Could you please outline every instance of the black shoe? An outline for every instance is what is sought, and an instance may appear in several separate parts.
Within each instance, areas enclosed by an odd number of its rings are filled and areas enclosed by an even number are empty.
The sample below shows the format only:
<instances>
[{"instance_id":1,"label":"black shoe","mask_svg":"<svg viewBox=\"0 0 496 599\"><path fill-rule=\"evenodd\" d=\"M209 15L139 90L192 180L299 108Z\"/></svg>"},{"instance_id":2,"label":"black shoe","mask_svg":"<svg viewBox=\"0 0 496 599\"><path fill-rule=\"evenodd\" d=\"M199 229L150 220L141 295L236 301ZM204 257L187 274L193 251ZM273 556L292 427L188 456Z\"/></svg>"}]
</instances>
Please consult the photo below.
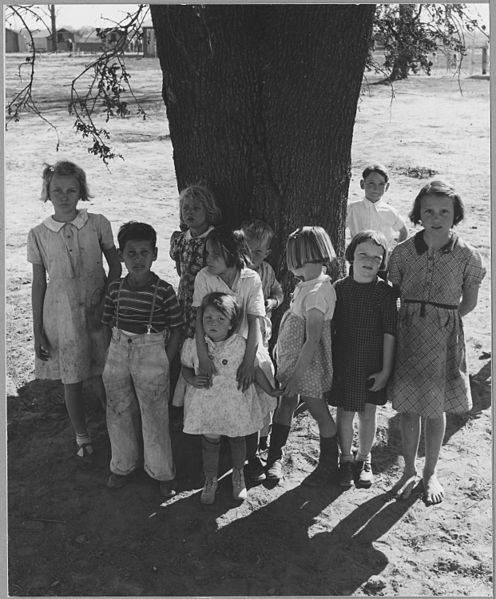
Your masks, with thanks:
<instances>
[{"instance_id":1,"label":"black shoe","mask_svg":"<svg viewBox=\"0 0 496 599\"><path fill-rule=\"evenodd\" d=\"M258 483L262 482L266 479L266 475L262 464L259 458L256 456L249 459L247 464L244 469L245 476L250 482L254 483Z\"/></svg>"},{"instance_id":2,"label":"black shoe","mask_svg":"<svg viewBox=\"0 0 496 599\"><path fill-rule=\"evenodd\" d=\"M354 478L353 473L353 468L354 464L350 461L345 461L340 464L338 479L339 486L343 488L349 488L352 486Z\"/></svg>"},{"instance_id":3,"label":"black shoe","mask_svg":"<svg viewBox=\"0 0 496 599\"><path fill-rule=\"evenodd\" d=\"M280 481L283 475L282 468L282 459L278 459L269 464L268 462L266 469L266 476L267 480L274 482Z\"/></svg>"}]
</instances>

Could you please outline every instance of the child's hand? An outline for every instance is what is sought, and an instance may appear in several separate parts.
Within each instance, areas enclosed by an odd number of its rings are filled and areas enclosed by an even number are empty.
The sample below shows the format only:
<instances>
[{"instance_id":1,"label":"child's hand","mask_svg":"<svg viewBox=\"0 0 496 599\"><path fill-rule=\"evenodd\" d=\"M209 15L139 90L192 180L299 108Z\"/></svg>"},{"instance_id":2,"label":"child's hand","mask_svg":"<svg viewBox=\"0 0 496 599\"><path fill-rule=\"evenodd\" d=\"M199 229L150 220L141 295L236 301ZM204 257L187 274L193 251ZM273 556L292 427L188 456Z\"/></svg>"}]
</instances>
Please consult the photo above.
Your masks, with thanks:
<instances>
[{"instance_id":1,"label":"child's hand","mask_svg":"<svg viewBox=\"0 0 496 599\"><path fill-rule=\"evenodd\" d=\"M284 393L283 389L274 389L268 394L272 397L279 397L283 395Z\"/></svg>"},{"instance_id":2,"label":"child's hand","mask_svg":"<svg viewBox=\"0 0 496 599\"><path fill-rule=\"evenodd\" d=\"M380 371L380 372L370 375L367 380L367 385L370 391L375 392L379 391L385 387L388 381L390 374L384 371Z\"/></svg>"},{"instance_id":3,"label":"child's hand","mask_svg":"<svg viewBox=\"0 0 496 599\"><path fill-rule=\"evenodd\" d=\"M285 396L292 397L298 394L298 379L292 376L289 379L283 390L283 393Z\"/></svg>"},{"instance_id":4,"label":"child's hand","mask_svg":"<svg viewBox=\"0 0 496 599\"><path fill-rule=\"evenodd\" d=\"M245 391L254 380L255 369L253 364L247 364L243 361L238 369L236 378L238 382L238 389Z\"/></svg>"},{"instance_id":5,"label":"child's hand","mask_svg":"<svg viewBox=\"0 0 496 599\"><path fill-rule=\"evenodd\" d=\"M271 311L275 308L277 304L277 300L276 300L272 298L269 298L265 300L265 307L266 311Z\"/></svg>"},{"instance_id":6,"label":"child's hand","mask_svg":"<svg viewBox=\"0 0 496 599\"><path fill-rule=\"evenodd\" d=\"M208 377L208 382L207 387L211 387L211 380L213 376L218 373L213 362L209 357L203 359L199 359L199 371L200 375Z\"/></svg>"},{"instance_id":7,"label":"child's hand","mask_svg":"<svg viewBox=\"0 0 496 599\"><path fill-rule=\"evenodd\" d=\"M47 339L44 333L40 333L40 334L34 336L35 353L38 358L44 361L48 360L50 355L48 347L49 345Z\"/></svg>"},{"instance_id":8,"label":"child's hand","mask_svg":"<svg viewBox=\"0 0 496 599\"><path fill-rule=\"evenodd\" d=\"M193 387L198 388L207 388L211 386L211 378L205 375L204 375L199 374L194 376L188 381Z\"/></svg>"}]
</instances>

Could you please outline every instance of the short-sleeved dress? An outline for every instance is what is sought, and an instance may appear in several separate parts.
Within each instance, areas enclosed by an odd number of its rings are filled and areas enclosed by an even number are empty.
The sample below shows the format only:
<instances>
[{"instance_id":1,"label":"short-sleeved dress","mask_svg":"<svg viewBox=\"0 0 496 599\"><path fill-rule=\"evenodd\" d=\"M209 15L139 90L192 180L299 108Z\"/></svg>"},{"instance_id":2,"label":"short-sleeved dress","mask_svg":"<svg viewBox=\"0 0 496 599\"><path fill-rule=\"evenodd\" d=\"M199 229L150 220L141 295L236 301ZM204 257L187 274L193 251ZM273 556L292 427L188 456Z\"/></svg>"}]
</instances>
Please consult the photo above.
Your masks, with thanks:
<instances>
[{"instance_id":1,"label":"short-sleeved dress","mask_svg":"<svg viewBox=\"0 0 496 599\"><path fill-rule=\"evenodd\" d=\"M463 290L479 286L486 273L479 252L454 234L446 245L440 249L432 250L427 247L421 231L393 249L389 264L389 277L392 283L399 286L401 299L398 329L395 368L388 392L394 409L400 412L417 414L427 417L437 417L445 413L462 413L471 409L472 404L467 365L463 326L458 307Z\"/></svg>"},{"instance_id":2,"label":"short-sleeved dress","mask_svg":"<svg viewBox=\"0 0 496 599\"><path fill-rule=\"evenodd\" d=\"M27 245L27 258L30 263L43 265L48 275L48 283L43 305L43 327L49 344L50 358L46 361L35 358L35 377L42 379L60 379L65 384L76 383L101 374L104 368L106 347L100 318L103 306L106 276L103 266L102 251L115 247L110 223L103 215L89 213L85 210L79 210L75 219L67 223L55 221L51 216L29 231Z\"/></svg>"},{"instance_id":3,"label":"short-sleeved dress","mask_svg":"<svg viewBox=\"0 0 496 599\"><path fill-rule=\"evenodd\" d=\"M336 294L331 282L330 277L322 273L315 279L298 283L292 295L290 306L281 320L277 342L274 350L277 366L277 378L283 387L292 375L305 340L306 328L306 312L314 308L324 313L324 321L320 341L309 365L300 381L298 393L306 397L319 398L331 389L333 376L331 323L336 301Z\"/></svg>"},{"instance_id":4,"label":"short-sleeved dress","mask_svg":"<svg viewBox=\"0 0 496 599\"><path fill-rule=\"evenodd\" d=\"M212 378L212 384L210 388L200 389L187 385L184 403L184 432L190 434L225 435L229 437L236 437L249 435L261 429L263 425L263 415L258 395L254 385L250 385L246 391L241 391L236 380L236 374L244 356L247 341L239 334L234 334L223 341L214 342L206 338L208 352L218 372ZM195 339L185 339L181 355L182 365L192 368L198 373L198 359Z\"/></svg>"},{"instance_id":5,"label":"short-sleeved dress","mask_svg":"<svg viewBox=\"0 0 496 599\"><path fill-rule=\"evenodd\" d=\"M261 280L259 276L254 270L247 268L241 268L230 288L221 277L210 273L207 266L197 274L194 285L193 306L199 307L205 295L212 292L221 292L235 296L241 305L242 311L242 318L238 332L246 340L248 336L248 315L257 316L262 320L265 316L265 306ZM273 382L273 365L268 350L263 344L259 344L256 356L257 362L269 380ZM264 415L275 409L277 402L275 398L258 389Z\"/></svg>"},{"instance_id":6,"label":"short-sleeved dress","mask_svg":"<svg viewBox=\"0 0 496 599\"><path fill-rule=\"evenodd\" d=\"M351 275L339 280L334 284L337 300L332 323L333 335L333 362L334 370L333 383L329 401L333 405L341 407L347 411L363 411L366 403L383 406L387 400L386 387L376 392L371 392L366 383L369 376L380 371L383 366L383 346L384 334L396 335L397 321L396 295L391 285L379 278L369 283L357 283Z\"/></svg>"},{"instance_id":7,"label":"short-sleeved dress","mask_svg":"<svg viewBox=\"0 0 496 599\"><path fill-rule=\"evenodd\" d=\"M182 310L186 325L185 333L187 337L194 337L195 329L195 311L192 306L194 286L194 281L197 274L205 265L205 252L206 238L214 227L209 227L204 233L196 237L192 237L190 231L174 231L171 237L170 244L170 257L179 264L180 276L178 287L177 297Z\"/></svg>"}]
</instances>

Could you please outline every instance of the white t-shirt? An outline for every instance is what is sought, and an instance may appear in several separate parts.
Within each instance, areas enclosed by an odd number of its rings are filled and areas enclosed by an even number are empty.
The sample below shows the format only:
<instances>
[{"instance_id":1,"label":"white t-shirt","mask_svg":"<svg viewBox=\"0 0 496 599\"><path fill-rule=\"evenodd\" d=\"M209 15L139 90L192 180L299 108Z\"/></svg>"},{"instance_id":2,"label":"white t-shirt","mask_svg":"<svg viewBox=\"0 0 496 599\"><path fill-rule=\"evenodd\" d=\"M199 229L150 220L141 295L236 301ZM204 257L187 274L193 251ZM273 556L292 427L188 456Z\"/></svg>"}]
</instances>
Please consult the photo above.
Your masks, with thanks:
<instances>
[{"instance_id":1,"label":"white t-shirt","mask_svg":"<svg viewBox=\"0 0 496 599\"><path fill-rule=\"evenodd\" d=\"M348 204L346 224L350 231L351 237L354 237L358 232L369 229L382 232L385 236L390 250L394 245L394 233L405 226L405 222L396 210L382 200L374 203L365 198L362 200Z\"/></svg>"}]
</instances>

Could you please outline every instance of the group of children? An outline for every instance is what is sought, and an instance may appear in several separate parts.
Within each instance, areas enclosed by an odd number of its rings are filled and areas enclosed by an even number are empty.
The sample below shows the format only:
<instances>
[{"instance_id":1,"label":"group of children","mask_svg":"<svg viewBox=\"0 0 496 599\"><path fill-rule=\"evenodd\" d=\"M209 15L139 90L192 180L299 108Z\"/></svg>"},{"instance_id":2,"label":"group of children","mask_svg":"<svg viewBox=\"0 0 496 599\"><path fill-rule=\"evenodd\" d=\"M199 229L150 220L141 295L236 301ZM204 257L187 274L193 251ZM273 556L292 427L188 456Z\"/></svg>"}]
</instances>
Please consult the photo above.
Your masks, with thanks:
<instances>
[{"instance_id":1,"label":"group of children","mask_svg":"<svg viewBox=\"0 0 496 599\"><path fill-rule=\"evenodd\" d=\"M43 170L42 199L53 203L54 214L28 233L28 259L33 265L32 305L37 378L61 379L69 416L76 435L76 453L81 458L90 458L93 450L81 399L82 381L94 376L102 397L106 395L106 417L111 447L109 488L122 488L142 462L148 475L159 482L160 493L165 499L174 495L176 477L169 430L169 403L184 410L184 433L201 435L204 478L201 503L215 502L221 436L228 438L231 452L233 498L243 500L247 494L245 476L252 482L282 478L282 459L294 411L302 399L318 425L321 449L316 469L302 482L317 487L335 479L342 488L372 486L371 450L376 436L376 408L390 400L400 414L405 470L392 492L406 499L419 481L416 469L421 419L425 419L425 464L421 480L427 505L441 502L445 492L435 473L444 434L446 412L464 412L472 407L461 318L476 306L479 286L485 274L479 252L461 240L452 228L464 218L462 198L447 183L432 180L416 196L410 218L424 228L410 238L405 224L397 212L381 200L389 185L387 169L377 163L366 168L360 182L366 198L348 206L347 225L352 235L345 256L350 265L349 275L333 283L328 273L336 255L327 232L320 226L302 226L289 235L286 246L286 265L298 281L280 324L272 359L269 353L272 312L283 303L283 292L272 267L266 262L274 232L260 220L243 224L237 232L221 223L221 212L210 190L199 184L182 190L179 200L182 229L171 236L170 252L180 278L177 292L150 269L157 257L156 232L149 224L131 221L119 227L117 250L107 218L78 208L78 201L90 198L85 172L74 163L61 161ZM353 452L354 417L358 417L358 448ZM180 356L180 374L170 377ZM258 454L268 449L265 467ZM328 405L337 406L336 423ZM108 263L108 276L103 269L102 254ZM121 278L121 261L128 273Z\"/></svg>"}]
</instances>

